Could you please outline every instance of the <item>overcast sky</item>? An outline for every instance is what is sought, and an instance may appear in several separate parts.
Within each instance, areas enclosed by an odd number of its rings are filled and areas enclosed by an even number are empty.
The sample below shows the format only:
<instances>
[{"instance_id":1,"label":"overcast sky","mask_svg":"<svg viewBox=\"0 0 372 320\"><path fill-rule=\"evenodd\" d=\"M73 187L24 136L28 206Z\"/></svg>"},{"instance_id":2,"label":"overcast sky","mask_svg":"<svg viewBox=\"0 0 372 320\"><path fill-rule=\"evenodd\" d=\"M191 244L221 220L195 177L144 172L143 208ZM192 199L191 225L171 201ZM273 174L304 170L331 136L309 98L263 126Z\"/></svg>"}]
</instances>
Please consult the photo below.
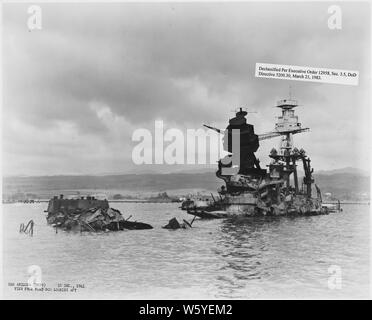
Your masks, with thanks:
<instances>
[{"instance_id":1,"label":"overcast sky","mask_svg":"<svg viewBox=\"0 0 372 320\"><path fill-rule=\"evenodd\" d=\"M132 163L131 154L134 143L130 140L134 129L141 128L153 129L155 120L162 119L167 127L184 129L201 127L203 123L225 127L233 109L242 106L258 113L249 114L249 122L255 125L256 134L272 130L280 110L273 107L278 99L287 98L290 84L294 96L302 105L296 111L303 126L312 128L310 132L295 136L295 145L307 149L316 170L338 168L349 166L361 168L369 166L370 48L369 7L367 3L352 4L340 3L342 11L342 30L330 30L327 25L329 3L303 3L173 4L42 4L42 30L29 31L27 27L27 4L4 4L3 12L3 175L95 174L137 172L142 169ZM254 69L257 62L353 70L360 71L359 85L355 86L255 78ZM258 156L263 163L268 163L267 152L279 143L278 139L263 141ZM159 165L144 169L164 172L180 168Z\"/></svg>"}]
</instances>

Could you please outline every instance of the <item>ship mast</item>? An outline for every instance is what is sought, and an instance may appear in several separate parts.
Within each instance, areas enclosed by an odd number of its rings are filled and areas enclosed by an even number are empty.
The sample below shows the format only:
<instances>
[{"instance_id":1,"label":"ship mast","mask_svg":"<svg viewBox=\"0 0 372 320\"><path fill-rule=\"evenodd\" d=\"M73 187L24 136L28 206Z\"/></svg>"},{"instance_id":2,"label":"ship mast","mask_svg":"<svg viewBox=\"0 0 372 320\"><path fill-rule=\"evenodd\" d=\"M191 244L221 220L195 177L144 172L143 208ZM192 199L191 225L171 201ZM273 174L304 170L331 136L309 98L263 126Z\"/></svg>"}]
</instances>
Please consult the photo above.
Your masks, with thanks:
<instances>
[{"instance_id":1,"label":"ship mast","mask_svg":"<svg viewBox=\"0 0 372 320\"><path fill-rule=\"evenodd\" d=\"M297 100L281 100L277 102L277 107L282 109L282 115L278 117L278 121L275 125L275 130L282 134L281 142L280 147L280 154L285 155L291 152L293 147L293 133L297 131L302 131L301 125L298 121L298 116L294 115L294 108L298 106Z\"/></svg>"},{"instance_id":2,"label":"ship mast","mask_svg":"<svg viewBox=\"0 0 372 320\"><path fill-rule=\"evenodd\" d=\"M303 149L299 150L293 146L293 134L303 132L309 130L308 128L302 128L298 120L298 116L294 114L294 108L298 106L297 100L293 100L290 93L290 99L286 99L278 101L276 107L281 108L283 113L279 116L276 124L275 125L275 132L281 135L281 139L278 152L274 148L271 152L270 157L275 161L269 165L271 174L276 174L277 171L281 171L280 175L285 182L287 188L290 188L290 176L293 172L294 178L294 187L297 194L299 191L296 160L302 160L305 173L304 184L306 187L306 193L308 197L311 197L311 185L313 181L311 174L312 170L310 166L310 160L306 155Z\"/></svg>"},{"instance_id":3,"label":"ship mast","mask_svg":"<svg viewBox=\"0 0 372 320\"><path fill-rule=\"evenodd\" d=\"M277 102L277 107L282 109L282 115L278 117L278 120L275 126L275 131L281 133L281 140L279 150L279 154L283 159L285 163L284 171L284 175L287 187L291 186L290 185L290 175L293 171L294 175L294 179L295 189L298 193L298 182L297 175L296 162L293 156L293 133L302 131L301 125L298 121L298 117L294 113L294 108L298 106L297 100L292 100L290 96L290 99L281 100Z\"/></svg>"}]
</instances>

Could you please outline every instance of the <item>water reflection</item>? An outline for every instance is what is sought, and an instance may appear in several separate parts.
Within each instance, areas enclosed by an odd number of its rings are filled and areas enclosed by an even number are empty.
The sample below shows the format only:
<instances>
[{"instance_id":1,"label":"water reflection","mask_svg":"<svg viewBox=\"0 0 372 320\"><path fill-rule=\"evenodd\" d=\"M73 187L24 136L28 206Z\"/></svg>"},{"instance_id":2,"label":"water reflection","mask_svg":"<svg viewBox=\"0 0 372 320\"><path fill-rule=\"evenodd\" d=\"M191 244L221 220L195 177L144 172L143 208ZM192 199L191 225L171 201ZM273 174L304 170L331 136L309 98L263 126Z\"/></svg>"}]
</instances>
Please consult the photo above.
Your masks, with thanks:
<instances>
[{"instance_id":1,"label":"water reflection","mask_svg":"<svg viewBox=\"0 0 372 320\"><path fill-rule=\"evenodd\" d=\"M217 286L222 297L234 294L238 298L241 291L251 282L263 281L262 279L270 277L270 262L266 253L269 249L270 245L267 235L269 231L275 229L280 223L280 219L273 217L262 217L257 218L250 218L228 219L221 222L214 252L223 262L220 267L218 274L221 274L216 277L217 282Z\"/></svg>"},{"instance_id":2,"label":"water reflection","mask_svg":"<svg viewBox=\"0 0 372 320\"><path fill-rule=\"evenodd\" d=\"M160 228L174 215L179 220L190 218L175 205L122 204L117 208L123 212L135 213L136 219L148 222L154 226L153 230L126 231L117 233L89 234L55 233L52 227L47 226L42 206L7 206L4 217L6 228L4 235L4 279L8 281L27 281L26 269L30 265L41 265L46 282L52 285L61 281L86 283L87 289L82 294L101 298L103 294L113 298L198 298L202 299L225 298L261 298L326 297L334 298L336 293L327 288L328 268L331 264L341 265L344 277L342 291L338 292L340 297L349 297L356 294L364 298L368 291L368 245L368 207L347 207L341 214L324 216L293 218L262 217L227 220L196 221L192 229L171 231ZM19 221L24 221L34 219L36 228L34 238L19 235ZM16 296L20 293L6 292Z\"/></svg>"}]
</instances>

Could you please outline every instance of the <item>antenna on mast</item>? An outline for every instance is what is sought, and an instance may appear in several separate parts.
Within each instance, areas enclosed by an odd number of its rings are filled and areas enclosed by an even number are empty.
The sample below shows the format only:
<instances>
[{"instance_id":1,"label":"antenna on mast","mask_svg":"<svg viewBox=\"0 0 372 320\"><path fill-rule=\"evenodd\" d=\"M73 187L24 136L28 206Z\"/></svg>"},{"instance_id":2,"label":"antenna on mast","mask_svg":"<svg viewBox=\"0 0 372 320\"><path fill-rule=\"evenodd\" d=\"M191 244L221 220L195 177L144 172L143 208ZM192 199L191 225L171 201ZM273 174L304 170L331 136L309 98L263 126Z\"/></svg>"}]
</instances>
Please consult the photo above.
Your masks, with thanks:
<instances>
[{"instance_id":1,"label":"antenna on mast","mask_svg":"<svg viewBox=\"0 0 372 320\"><path fill-rule=\"evenodd\" d=\"M229 111L236 113L241 112L246 112L247 114L250 113L257 113L257 111L248 111L248 108L244 107L238 107Z\"/></svg>"}]
</instances>

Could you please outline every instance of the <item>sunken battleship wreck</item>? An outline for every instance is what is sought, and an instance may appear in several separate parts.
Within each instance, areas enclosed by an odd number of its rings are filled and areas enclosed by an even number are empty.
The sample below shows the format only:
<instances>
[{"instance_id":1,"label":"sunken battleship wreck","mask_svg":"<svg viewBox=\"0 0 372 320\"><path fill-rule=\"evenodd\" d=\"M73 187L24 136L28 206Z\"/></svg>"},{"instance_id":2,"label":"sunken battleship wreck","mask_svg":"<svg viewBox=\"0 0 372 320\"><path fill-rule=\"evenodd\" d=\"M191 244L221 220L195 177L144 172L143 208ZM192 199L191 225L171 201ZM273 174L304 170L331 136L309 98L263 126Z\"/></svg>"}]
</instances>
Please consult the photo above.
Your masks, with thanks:
<instances>
[{"instance_id":1,"label":"sunken battleship wreck","mask_svg":"<svg viewBox=\"0 0 372 320\"><path fill-rule=\"evenodd\" d=\"M278 118L274 130L268 133L257 135L252 124L247 123L247 112L240 108L225 130L221 130L210 126L203 125L223 135L223 148L229 154L218 161L217 177L223 180L225 184L218 190L219 199L209 203L194 202L194 205L188 205L187 212L201 218L223 218L233 216L275 216L298 215L313 215L328 214L329 210L322 203L321 191L315 183L312 174L311 161L304 149L294 148L293 135L307 131L310 128L302 128L294 109L298 104L296 100L288 99L279 101L276 106L281 109L281 114ZM259 148L260 142L275 137L281 137L279 149L273 148L270 153L271 162L267 169L263 169L255 154ZM300 180L298 167L300 164L303 169L302 175Z\"/></svg>"}]
</instances>

